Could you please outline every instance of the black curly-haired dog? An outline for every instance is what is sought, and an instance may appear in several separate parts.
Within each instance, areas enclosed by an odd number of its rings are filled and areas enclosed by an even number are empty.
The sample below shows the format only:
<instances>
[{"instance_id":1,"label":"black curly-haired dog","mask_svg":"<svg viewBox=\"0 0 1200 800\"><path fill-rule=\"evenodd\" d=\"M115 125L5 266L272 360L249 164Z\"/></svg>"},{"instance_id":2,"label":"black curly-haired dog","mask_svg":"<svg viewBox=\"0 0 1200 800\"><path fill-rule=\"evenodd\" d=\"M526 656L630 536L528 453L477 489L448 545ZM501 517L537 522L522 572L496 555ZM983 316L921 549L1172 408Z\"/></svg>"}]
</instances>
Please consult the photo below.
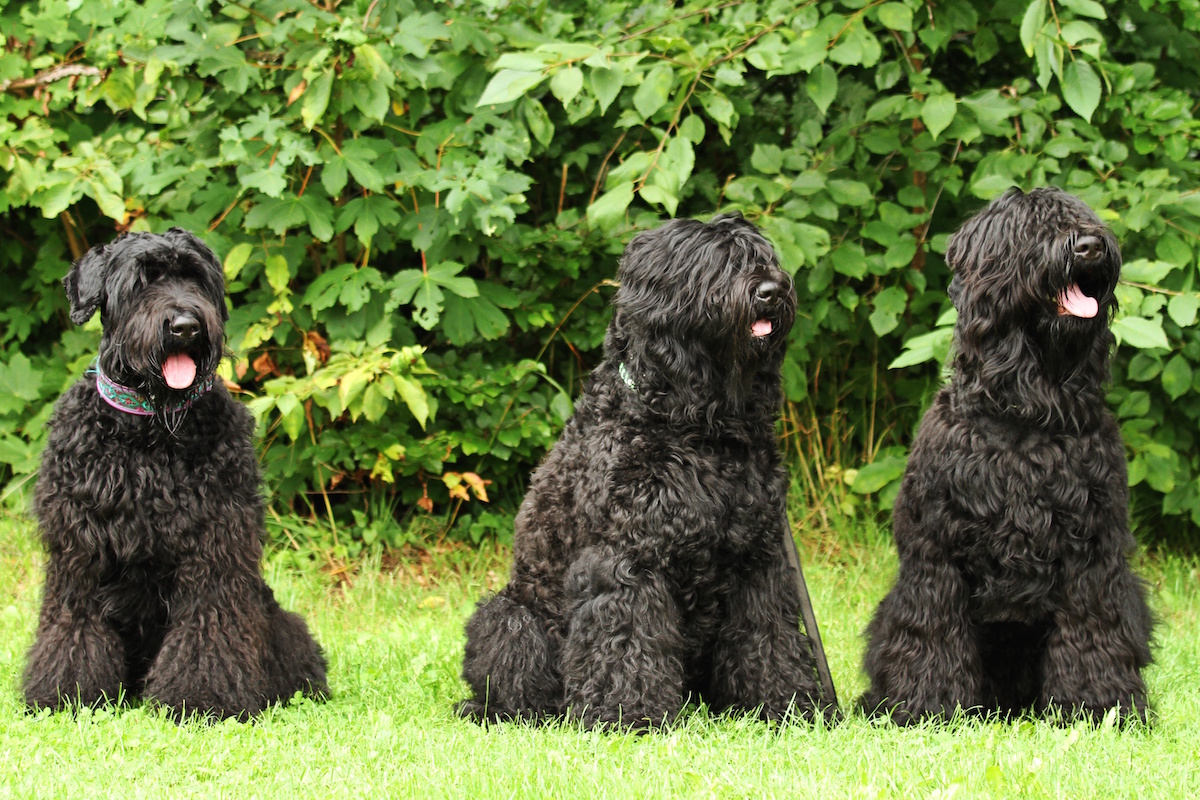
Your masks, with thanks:
<instances>
[{"instance_id":1,"label":"black curly-haired dog","mask_svg":"<svg viewBox=\"0 0 1200 800\"><path fill-rule=\"evenodd\" d=\"M1109 326L1122 259L1114 236L1083 202L1061 190L1009 191L966 223L950 240L945 257L955 273L950 292L958 310L952 375L922 421L895 506L894 533L900 559L899 577L869 625L865 668L872 683L859 705L903 723L965 711L1009 715L1026 711L1096 719L1116 707L1122 717L1145 717L1147 701L1141 671L1150 661L1151 619L1142 582L1132 573L1126 557L1135 544L1129 530L1126 462L1121 434L1104 398L1113 339Z\"/></svg>"},{"instance_id":2,"label":"black curly-haired dog","mask_svg":"<svg viewBox=\"0 0 1200 800\"><path fill-rule=\"evenodd\" d=\"M163 235L131 234L87 252L64 279L73 322L83 324L100 308L103 332L97 364L58 400L38 478L35 501L41 537L49 555L39 624L24 675L25 700L31 709L90 705L137 694L170 707L176 715L250 716L298 691L317 698L327 692L325 660L300 616L282 610L259 572L264 528L251 416L213 375L223 353L225 311L223 269L211 250L189 232L175 228Z\"/></svg>"},{"instance_id":3,"label":"black curly-haired dog","mask_svg":"<svg viewBox=\"0 0 1200 800\"><path fill-rule=\"evenodd\" d=\"M713 710L750 710L772 719L824 710L809 641L798 625L798 594L785 554L787 484L777 445L776 422L782 403L779 370L796 307L790 276L780 270L773 249L750 223L732 214L707 223L678 219L634 238L623 255L603 361L594 371L559 441L536 472L516 520L513 571L506 589L481 603L468 623L463 675L474 695L460 705L460 714L480 720L533 719L565 714L589 725L657 726L674 718L690 696L702 698Z\"/></svg>"}]
</instances>

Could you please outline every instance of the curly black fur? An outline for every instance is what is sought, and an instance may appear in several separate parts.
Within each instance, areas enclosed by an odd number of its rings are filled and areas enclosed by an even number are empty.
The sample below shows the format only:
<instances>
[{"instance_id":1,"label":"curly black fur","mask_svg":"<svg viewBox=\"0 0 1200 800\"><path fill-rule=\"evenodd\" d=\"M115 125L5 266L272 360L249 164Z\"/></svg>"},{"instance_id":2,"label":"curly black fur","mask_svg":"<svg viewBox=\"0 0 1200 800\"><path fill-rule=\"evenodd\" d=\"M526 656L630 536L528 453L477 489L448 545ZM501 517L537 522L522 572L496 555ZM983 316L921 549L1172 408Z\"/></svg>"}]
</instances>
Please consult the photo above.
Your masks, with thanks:
<instances>
[{"instance_id":1,"label":"curly black fur","mask_svg":"<svg viewBox=\"0 0 1200 800\"><path fill-rule=\"evenodd\" d=\"M463 674L474 695L459 707L463 716L488 720L568 715L589 725L656 726L672 719L690 697L702 697L713 710L748 710L771 719L823 710L810 643L797 624L798 594L786 564L786 482L777 446L775 423L782 403L779 370L795 311L795 294L769 243L741 216L719 216L709 224L680 219L634 238L623 256L604 361L595 369L558 443L535 473L516 521L513 571L507 588L481 603L469 622Z\"/></svg>"},{"instance_id":2,"label":"curly black fur","mask_svg":"<svg viewBox=\"0 0 1200 800\"><path fill-rule=\"evenodd\" d=\"M966 223L949 242L946 259L956 274L950 290L958 311L952 375L923 419L895 505L894 532L900 559L899 577L869 626L865 668L872 683L859 705L903 723L962 710L1009 715L1027 710L1096 719L1115 707L1123 717L1145 717L1147 702L1141 671L1150 661L1151 619L1142 582L1131 572L1126 555L1135 545L1129 530L1126 464L1121 434L1104 398L1113 338L1109 329L1122 258L1114 236L1082 201L1055 188L1024 193L1012 189ZM1062 297L1069 288L1095 301L1093 317L1068 314Z\"/></svg>"},{"instance_id":3,"label":"curly black fur","mask_svg":"<svg viewBox=\"0 0 1200 800\"><path fill-rule=\"evenodd\" d=\"M24 674L24 696L30 709L96 704L139 695L170 707L174 713L245 717L299 691L318 698L327 692L325 660L300 616L282 610L259 572L264 528L252 419L218 381L189 408L171 411L188 392L170 388L163 376L163 364L171 353L187 353L196 365L195 385L212 375L223 353L225 310L222 268L212 251L188 232L174 228L163 235L133 234L87 252L64 279L73 321L82 325L99 307L104 325L98 365L107 377L148 397L157 412L152 416L134 416L103 401L90 374L70 388L57 403L37 482L36 508L42 540L49 554L40 621Z\"/></svg>"}]
</instances>

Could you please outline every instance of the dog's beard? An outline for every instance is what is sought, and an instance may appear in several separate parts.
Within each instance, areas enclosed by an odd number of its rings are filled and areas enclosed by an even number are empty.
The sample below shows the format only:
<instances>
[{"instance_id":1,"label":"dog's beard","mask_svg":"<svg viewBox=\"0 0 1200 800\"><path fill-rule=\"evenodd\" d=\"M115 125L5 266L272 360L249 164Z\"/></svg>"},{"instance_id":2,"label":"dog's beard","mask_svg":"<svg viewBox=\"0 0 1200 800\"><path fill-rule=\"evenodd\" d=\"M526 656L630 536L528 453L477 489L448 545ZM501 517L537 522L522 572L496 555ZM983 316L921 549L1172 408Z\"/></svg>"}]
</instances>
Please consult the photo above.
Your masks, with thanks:
<instances>
[{"instance_id":1,"label":"dog's beard","mask_svg":"<svg viewBox=\"0 0 1200 800\"><path fill-rule=\"evenodd\" d=\"M137 392L147 399L154 410L154 418L172 435L178 431L189 409L188 396L212 377L224 353L220 325L215 336L210 331L211 318L202 321L203 331L184 348L173 342L163 329L139 329L137 322L114 326L111 334L107 328L101 345L100 362L101 370L112 380Z\"/></svg>"}]
</instances>

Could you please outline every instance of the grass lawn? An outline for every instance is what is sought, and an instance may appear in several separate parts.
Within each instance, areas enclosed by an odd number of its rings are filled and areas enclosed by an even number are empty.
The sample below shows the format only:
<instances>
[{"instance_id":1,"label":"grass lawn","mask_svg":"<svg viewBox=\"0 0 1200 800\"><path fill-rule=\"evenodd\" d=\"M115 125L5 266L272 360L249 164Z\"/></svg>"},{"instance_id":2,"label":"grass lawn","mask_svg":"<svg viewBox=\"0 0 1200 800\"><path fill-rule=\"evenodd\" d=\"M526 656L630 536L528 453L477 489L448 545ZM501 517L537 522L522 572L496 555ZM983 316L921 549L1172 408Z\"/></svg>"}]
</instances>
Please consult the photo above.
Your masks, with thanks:
<instances>
[{"instance_id":1,"label":"grass lawn","mask_svg":"<svg viewBox=\"0 0 1200 800\"><path fill-rule=\"evenodd\" d=\"M0 797L427 797L470 798L733 797L843 798L982 797L1200 797L1200 563L1173 554L1141 557L1138 570L1153 584L1153 606L1160 617L1155 664L1147 674L1157 719L1150 728L1060 727L1036 721L989 723L974 721L900 729L854 717L835 727L771 726L747 719L692 714L668 732L646 735L595 734L564 726L541 728L505 724L486 729L458 720L451 711L465 691L458 678L464 621L479 594L505 579L505 553L458 551L386 570L368 562L342 583L290 550L269 557L267 576L283 605L305 614L327 653L334 697L325 704L302 703L270 710L255 724L175 724L148 707L40 716L25 714L19 693L20 673L36 620L41 560L32 523L7 516L0 523ZM862 691L860 633L895 572L895 560L885 535L861 532L852 544L801 549L843 705Z\"/></svg>"}]
</instances>

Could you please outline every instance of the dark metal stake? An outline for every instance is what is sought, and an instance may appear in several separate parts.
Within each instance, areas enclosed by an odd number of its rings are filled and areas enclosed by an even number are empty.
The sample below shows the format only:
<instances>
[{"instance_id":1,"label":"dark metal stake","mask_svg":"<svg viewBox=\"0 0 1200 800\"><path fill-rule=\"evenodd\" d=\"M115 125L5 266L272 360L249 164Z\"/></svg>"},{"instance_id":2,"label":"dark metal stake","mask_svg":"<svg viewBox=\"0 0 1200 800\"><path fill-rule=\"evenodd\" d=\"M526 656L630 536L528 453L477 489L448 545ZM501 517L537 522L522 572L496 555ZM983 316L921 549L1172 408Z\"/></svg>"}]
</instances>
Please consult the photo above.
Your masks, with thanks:
<instances>
[{"instance_id":1,"label":"dark metal stake","mask_svg":"<svg viewBox=\"0 0 1200 800\"><path fill-rule=\"evenodd\" d=\"M814 611L800 562L798 550L791 528L790 523L785 533L785 547L790 565L794 572L800 603L801 616L808 636L811 642L818 675L825 698L836 711L839 707L834 684L822 643Z\"/></svg>"}]
</instances>

